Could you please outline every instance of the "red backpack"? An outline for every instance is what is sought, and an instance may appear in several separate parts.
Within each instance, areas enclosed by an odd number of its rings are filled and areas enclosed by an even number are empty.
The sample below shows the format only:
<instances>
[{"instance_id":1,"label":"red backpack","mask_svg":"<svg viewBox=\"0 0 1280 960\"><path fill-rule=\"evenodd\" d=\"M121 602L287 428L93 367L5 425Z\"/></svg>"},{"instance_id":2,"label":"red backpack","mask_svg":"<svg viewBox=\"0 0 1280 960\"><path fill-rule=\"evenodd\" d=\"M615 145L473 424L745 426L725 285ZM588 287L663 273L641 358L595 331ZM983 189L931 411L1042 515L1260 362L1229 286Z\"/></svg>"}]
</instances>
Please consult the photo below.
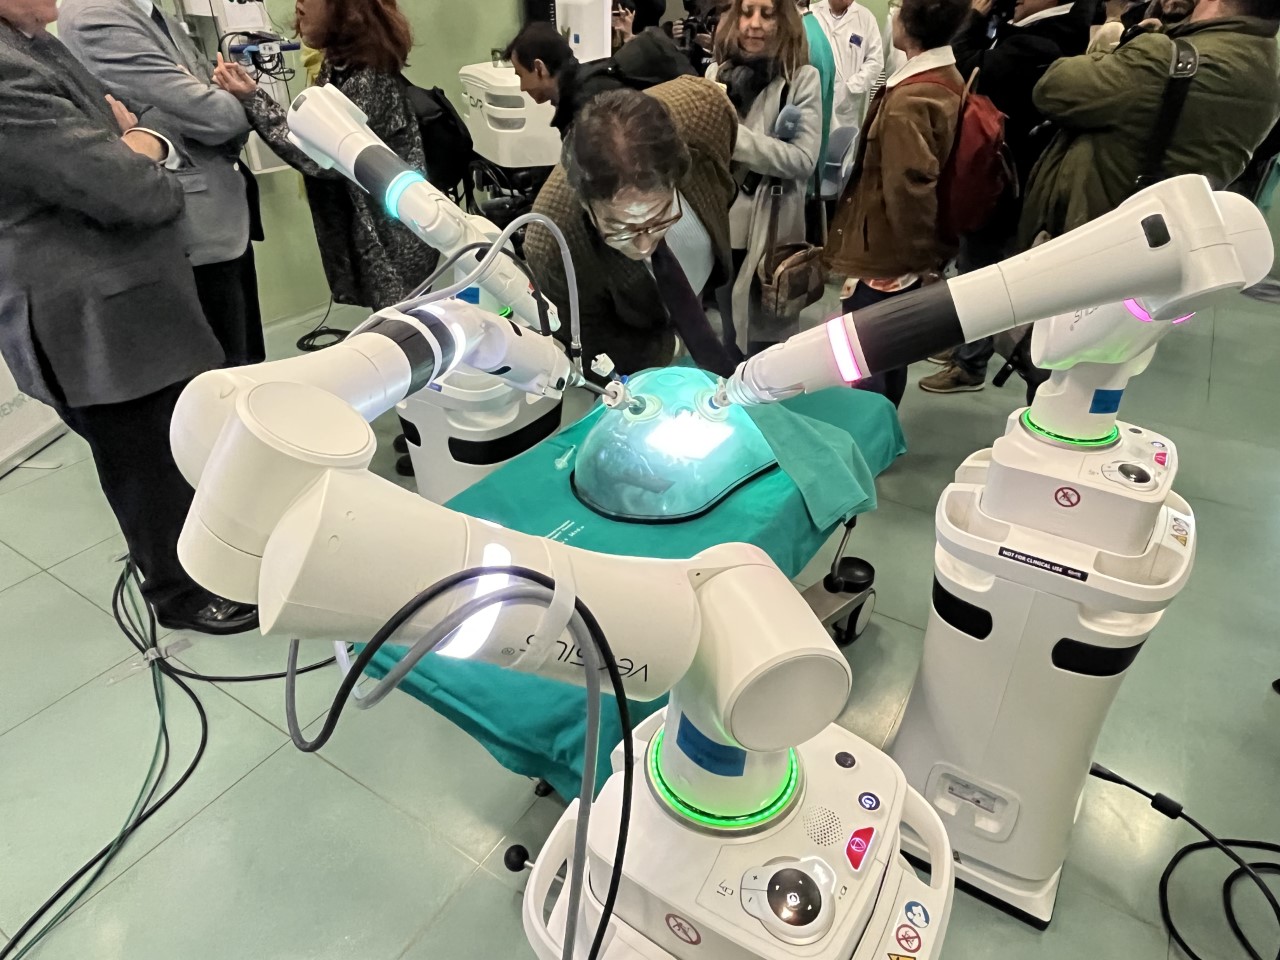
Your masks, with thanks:
<instances>
[{"instance_id":1,"label":"red backpack","mask_svg":"<svg viewBox=\"0 0 1280 960\"><path fill-rule=\"evenodd\" d=\"M914 83L933 83L950 90L961 98L960 116L953 147L940 176L938 187L939 230L942 235L955 238L972 233L987 224L1005 190L1016 189L1016 179L1005 140L1005 116L988 97L972 92L979 72L975 69L964 89L960 91L931 72L905 78L898 86Z\"/></svg>"}]
</instances>

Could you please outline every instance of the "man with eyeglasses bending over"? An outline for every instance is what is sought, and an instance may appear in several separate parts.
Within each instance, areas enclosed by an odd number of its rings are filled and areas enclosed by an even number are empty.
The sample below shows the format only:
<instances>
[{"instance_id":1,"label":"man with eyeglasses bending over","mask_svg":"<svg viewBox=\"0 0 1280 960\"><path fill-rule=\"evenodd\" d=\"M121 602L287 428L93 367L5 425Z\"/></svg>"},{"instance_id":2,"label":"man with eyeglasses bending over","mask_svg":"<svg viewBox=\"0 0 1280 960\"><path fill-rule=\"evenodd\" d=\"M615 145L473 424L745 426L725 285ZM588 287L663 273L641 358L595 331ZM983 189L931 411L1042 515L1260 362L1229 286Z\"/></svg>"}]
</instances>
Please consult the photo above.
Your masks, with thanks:
<instances>
[{"instance_id":1,"label":"man with eyeglasses bending over","mask_svg":"<svg viewBox=\"0 0 1280 960\"><path fill-rule=\"evenodd\" d=\"M724 283L731 270L728 211L736 189L729 167L737 130L737 116L725 93L713 83L699 78L685 77L644 91L618 90L596 95L580 113L564 145L561 162L541 190L533 209L550 217L565 232L577 275L584 355L588 365L597 354L608 354L621 375L671 363L677 354L677 338L698 367L727 376L741 358L731 354L708 321L701 300L705 288ZM524 248L530 267L564 320L560 336L568 337L568 289L559 248L548 231L534 223L529 229Z\"/></svg>"}]
</instances>

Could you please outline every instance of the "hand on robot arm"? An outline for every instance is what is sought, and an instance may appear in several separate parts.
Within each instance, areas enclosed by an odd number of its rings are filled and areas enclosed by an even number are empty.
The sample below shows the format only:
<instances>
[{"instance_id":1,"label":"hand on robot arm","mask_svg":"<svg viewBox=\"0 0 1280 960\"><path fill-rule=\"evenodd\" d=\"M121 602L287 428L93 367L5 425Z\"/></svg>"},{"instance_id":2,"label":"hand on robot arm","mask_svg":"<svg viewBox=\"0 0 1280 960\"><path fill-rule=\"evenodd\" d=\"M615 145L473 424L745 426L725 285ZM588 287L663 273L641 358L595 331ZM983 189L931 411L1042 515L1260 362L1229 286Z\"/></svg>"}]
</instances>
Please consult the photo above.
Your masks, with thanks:
<instances>
[{"instance_id":1,"label":"hand on robot arm","mask_svg":"<svg viewBox=\"0 0 1280 960\"><path fill-rule=\"evenodd\" d=\"M1114 211L1056 239L1000 263L830 321L747 360L719 390L719 403L764 403L835 386L850 385L875 373L912 363L934 353L1026 324L1103 306L1098 318L1127 328L1145 322L1165 328L1227 291L1237 291L1258 282L1268 272L1275 252L1263 217L1251 203L1236 194L1212 191L1206 178L1192 175L1166 180L1140 192ZM1122 363L1151 349L1154 339L1127 331L1094 339L1088 357L1104 355ZM1055 365L1070 366L1081 359L1070 354L1055 357ZM1118 311L1103 305L1134 305ZM1055 327L1071 320L1053 319Z\"/></svg>"},{"instance_id":2,"label":"hand on robot arm","mask_svg":"<svg viewBox=\"0 0 1280 960\"><path fill-rule=\"evenodd\" d=\"M367 125L367 118L336 86L328 85L309 89L295 98L288 114L291 142L324 169L336 169L371 195L381 199L388 215L399 220L447 259L469 245L493 241L500 231L485 218L468 214L386 146ZM509 261L498 259L478 284L501 304L508 306L523 323L537 328L540 323L539 303L526 276ZM554 306L544 301L540 311L547 313L553 331L560 324ZM463 269L474 267L480 256L469 252L458 261Z\"/></svg>"}]
</instances>

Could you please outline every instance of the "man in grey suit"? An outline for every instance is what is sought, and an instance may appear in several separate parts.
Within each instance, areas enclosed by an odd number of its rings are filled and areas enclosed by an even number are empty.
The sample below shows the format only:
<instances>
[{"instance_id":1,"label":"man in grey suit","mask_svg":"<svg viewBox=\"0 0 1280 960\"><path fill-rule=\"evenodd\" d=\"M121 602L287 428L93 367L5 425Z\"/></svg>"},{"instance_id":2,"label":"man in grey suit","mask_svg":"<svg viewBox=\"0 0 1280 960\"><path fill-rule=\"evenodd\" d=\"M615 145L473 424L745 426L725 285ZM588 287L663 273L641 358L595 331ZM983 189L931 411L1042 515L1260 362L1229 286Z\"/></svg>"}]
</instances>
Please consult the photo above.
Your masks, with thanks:
<instances>
[{"instance_id":1,"label":"man in grey suit","mask_svg":"<svg viewBox=\"0 0 1280 960\"><path fill-rule=\"evenodd\" d=\"M163 168L183 161L171 140L145 128L44 28L58 17L56 0L0 0L0 351L23 392L52 405L91 448L101 484L144 580L143 592L163 625L215 633L239 632L257 626L256 609L213 596L193 582L177 560L177 540L194 494L174 464L167 437L174 406L188 379L223 362L223 354L201 311L177 222L183 210L183 184Z\"/></svg>"},{"instance_id":2,"label":"man in grey suit","mask_svg":"<svg viewBox=\"0 0 1280 960\"><path fill-rule=\"evenodd\" d=\"M186 164L177 172L186 195L186 213L181 225L203 309L232 366L262 361L265 357L250 228L262 239L256 215L256 186L238 158L250 130L243 108L235 97L213 84L211 68L179 25L148 0L62 0L58 16L58 37L103 84L119 97L156 108L180 137ZM252 188L253 216L245 191Z\"/></svg>"}]
</instances>

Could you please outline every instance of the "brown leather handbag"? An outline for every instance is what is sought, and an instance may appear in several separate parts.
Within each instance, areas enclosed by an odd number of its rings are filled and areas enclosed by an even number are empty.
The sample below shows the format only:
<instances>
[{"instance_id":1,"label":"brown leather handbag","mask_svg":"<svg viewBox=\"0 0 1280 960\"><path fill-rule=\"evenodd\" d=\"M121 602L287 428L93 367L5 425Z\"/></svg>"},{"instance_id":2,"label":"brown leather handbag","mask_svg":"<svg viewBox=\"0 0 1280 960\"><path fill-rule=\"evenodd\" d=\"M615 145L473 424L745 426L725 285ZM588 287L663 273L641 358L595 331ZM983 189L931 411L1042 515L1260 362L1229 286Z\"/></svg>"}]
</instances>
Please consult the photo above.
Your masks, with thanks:
<instances>
[{"instance_id":1,"label":"brown leather handbag","mask_svg":"<svg viewBox=\"0 0 1280 960\"><path fill-rule=\"evenodd\" d=\"M825 271L822 261L822 248L807 242L781 244L777 242L780 203L784 188L780 181L766 181L771 194L770 217L765 254L757 268L759 299L758 314L752 318L751 338L778 342L798 332L802 309L820 301L825 292Z\"/></svg>"}]
</instances>

